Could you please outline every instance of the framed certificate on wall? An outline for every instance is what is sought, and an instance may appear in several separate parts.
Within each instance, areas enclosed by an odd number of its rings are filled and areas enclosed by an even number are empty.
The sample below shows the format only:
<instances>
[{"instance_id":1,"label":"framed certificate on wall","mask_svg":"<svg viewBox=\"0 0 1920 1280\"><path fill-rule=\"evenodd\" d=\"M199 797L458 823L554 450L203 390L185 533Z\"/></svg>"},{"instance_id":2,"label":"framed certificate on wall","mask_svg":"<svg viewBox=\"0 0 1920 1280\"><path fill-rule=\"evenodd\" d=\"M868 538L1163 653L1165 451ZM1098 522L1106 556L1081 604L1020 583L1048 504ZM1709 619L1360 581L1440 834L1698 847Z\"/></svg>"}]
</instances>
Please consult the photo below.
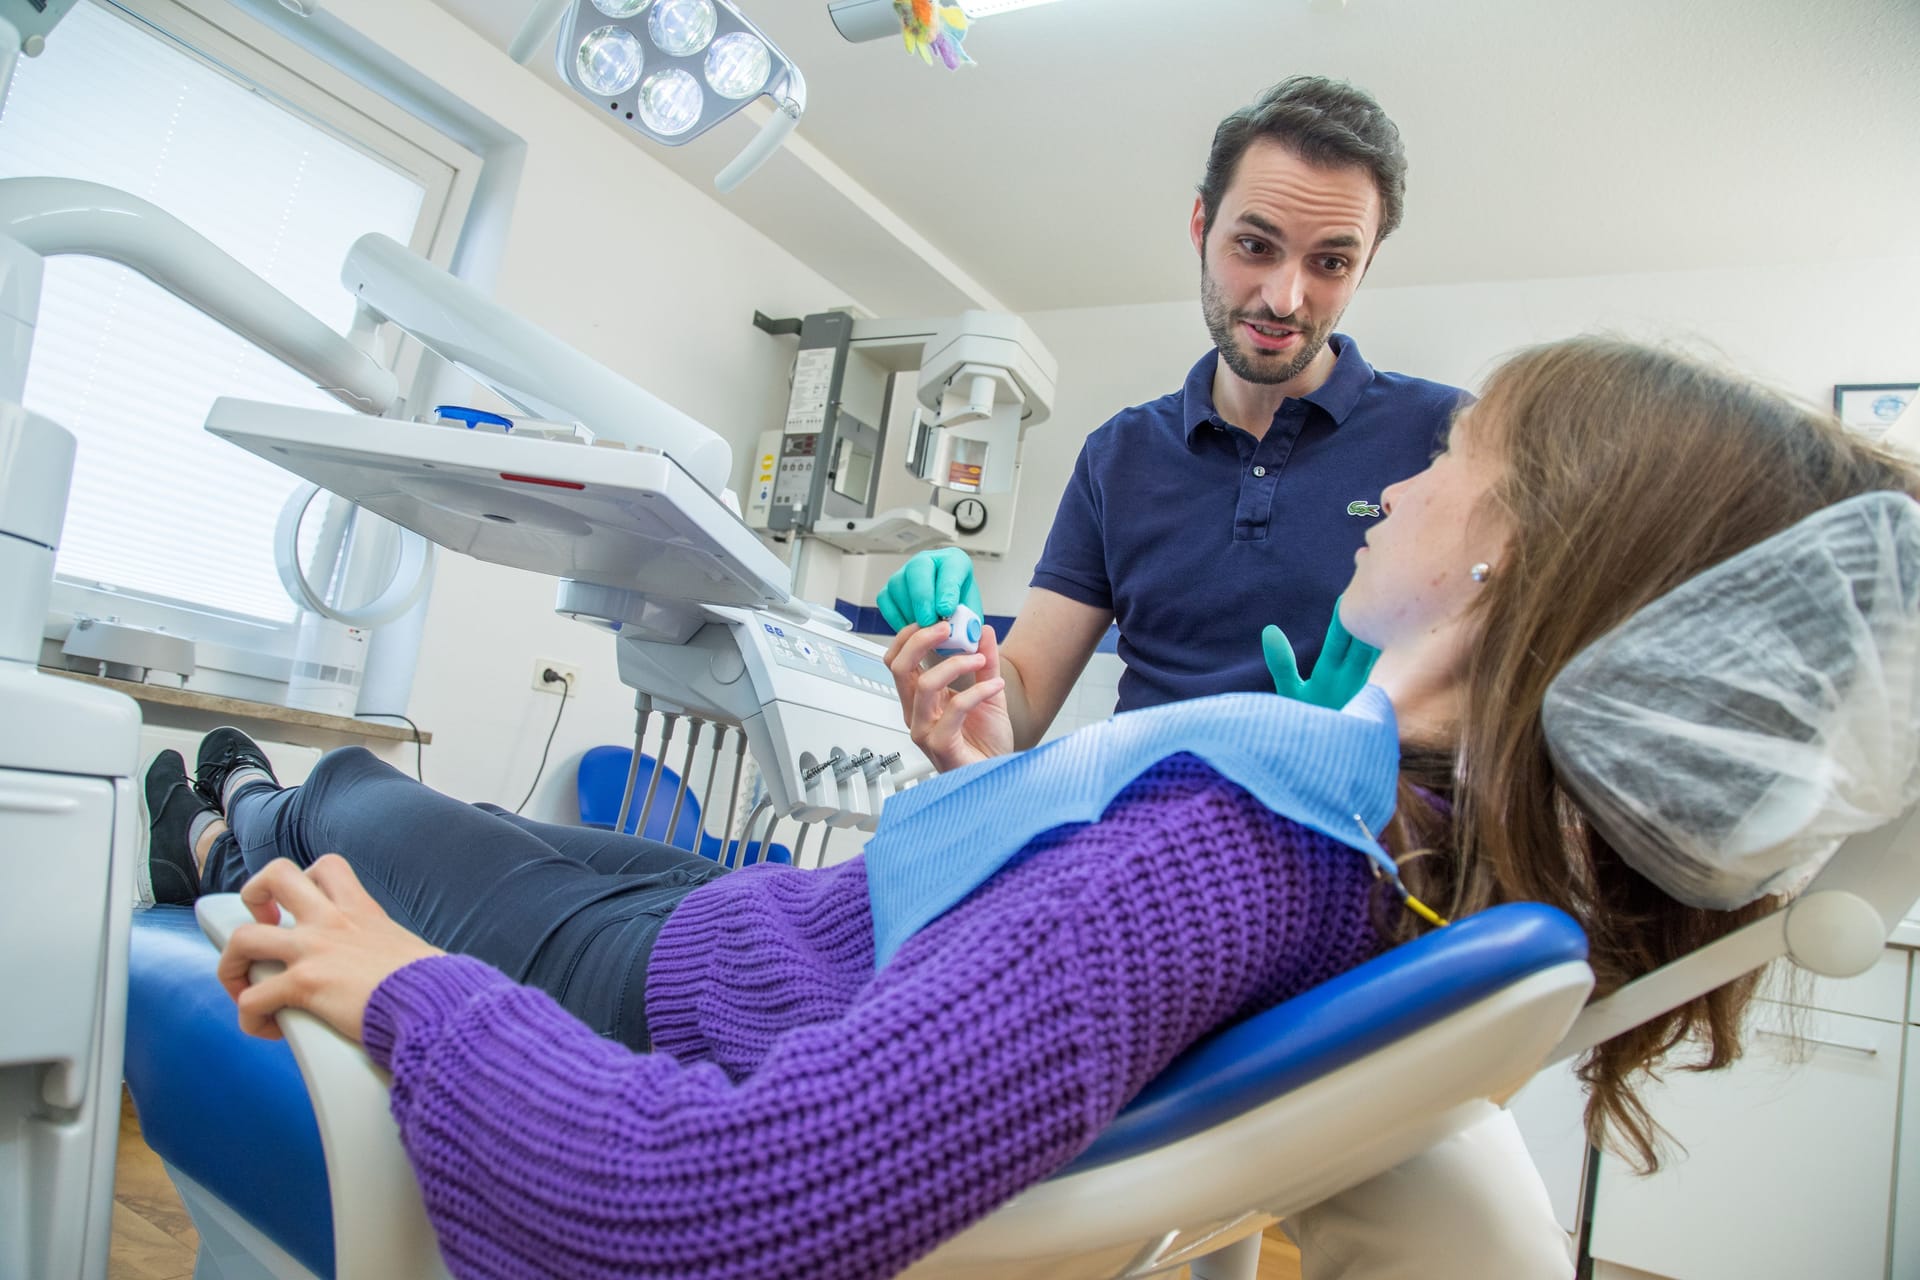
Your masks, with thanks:
<instances>
[{"instance_id":1,"label":"framed certificate on wall","mask_svg":"<svg viewBox=\"0 0 1920 1280\"><path fill-rule=\"evenodd\" d=\"M1905 383L1838 385L1834 387L1833 402L1836 415L1847 425L1863 431L1877 440L1920 394L1920 383Z\"/></svg>"}]
</instances>

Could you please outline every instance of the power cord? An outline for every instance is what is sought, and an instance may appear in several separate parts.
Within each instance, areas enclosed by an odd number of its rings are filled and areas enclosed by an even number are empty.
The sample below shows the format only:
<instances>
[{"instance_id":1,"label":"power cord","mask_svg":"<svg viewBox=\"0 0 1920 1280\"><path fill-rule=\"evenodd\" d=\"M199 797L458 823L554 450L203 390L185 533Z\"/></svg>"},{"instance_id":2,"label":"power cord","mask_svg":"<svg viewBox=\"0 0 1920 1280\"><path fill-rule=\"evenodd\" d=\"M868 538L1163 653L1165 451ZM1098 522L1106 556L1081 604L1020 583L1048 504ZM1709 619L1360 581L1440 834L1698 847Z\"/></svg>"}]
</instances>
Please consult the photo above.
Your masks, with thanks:
<instances>
[{"instance_id":1,"label":"power cord","mask_svg":"<svg viewBox=\"0 0 1920 1280\"><path fill-rule=\"evenodd\" d=\"M401 713L385 713L355 712L357 718L396 718L405 721L411 730L416 752L416 779L424 784L423 769L423 746L420 728L409 717Z\"/></svg>"},{"instance_id":2,"label":"power cord","mask_svg":"<svg viewBox=\"0 0 1920 1280\"><path fill-rule=\"evenodd\" d=\"M563 685L560 704L545 744L535 776L525 797L514 809L515 815L519 814L530 800L544 771L550 749L571 690L571 680L550 667L542 670L542 682L548 684L559 682Z\"/></svg>"}]
</instances>

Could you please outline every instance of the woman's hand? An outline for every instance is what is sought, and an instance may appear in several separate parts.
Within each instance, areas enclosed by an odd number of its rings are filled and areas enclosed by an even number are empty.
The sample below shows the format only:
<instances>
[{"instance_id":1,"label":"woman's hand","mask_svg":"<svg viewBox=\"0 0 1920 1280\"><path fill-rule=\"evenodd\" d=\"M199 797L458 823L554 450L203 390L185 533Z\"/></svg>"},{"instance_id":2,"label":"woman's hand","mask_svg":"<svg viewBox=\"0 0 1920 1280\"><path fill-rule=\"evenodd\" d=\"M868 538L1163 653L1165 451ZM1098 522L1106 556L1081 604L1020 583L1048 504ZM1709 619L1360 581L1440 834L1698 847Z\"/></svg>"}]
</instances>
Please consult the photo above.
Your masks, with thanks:
<instances>
[{"instance_id":1,"label":"woman's hand","mask_svg":"<svg viewBox=\"0 0 1920 1280\"><path fill-rule=\"evenodd\" d=\"M978 653L952 655L924 670L921 665L948 636L951 624L945 620L926 627L908 625L898 633L885 655L914 742L942 772L1014 750L1014 738L998 659L997 638L991 625L982 627ZM951 686L971 674L972 685L956 693Z\"/></svg>"},{"instance_id":2,"label":"woman's hand","mask_svg":"<svg viewBox=\"0 0 1920 1280\"><path fill-rule=\"evenodd\" d=\"M266 1039L282 1038L274 1014L289 1007L312 1013L349 1038L360 1042L364 1011L375 989L385 978L414 960L444 954L392 921L361 885L346 859L328 853L303 873L290 859L276 859L246 882L240 896L258 923L236 928L221 956L218 971L221 982L238 1006L241 1026L246 1033ZM285 965L285 971L256 983L248 977L252 964L273 960ZM279 925L283 908L298 922L289 928Z\"/></svg>"}]
</instances>

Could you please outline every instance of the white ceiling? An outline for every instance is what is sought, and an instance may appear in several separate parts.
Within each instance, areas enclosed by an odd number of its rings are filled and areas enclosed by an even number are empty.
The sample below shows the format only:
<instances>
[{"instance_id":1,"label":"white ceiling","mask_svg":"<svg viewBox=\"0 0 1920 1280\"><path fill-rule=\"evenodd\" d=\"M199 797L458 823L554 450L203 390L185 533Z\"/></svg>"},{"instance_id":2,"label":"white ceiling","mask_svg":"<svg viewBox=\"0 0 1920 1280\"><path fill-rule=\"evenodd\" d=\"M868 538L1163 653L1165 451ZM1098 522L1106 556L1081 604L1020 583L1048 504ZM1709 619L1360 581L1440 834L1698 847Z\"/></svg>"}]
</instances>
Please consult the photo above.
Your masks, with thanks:
<instances>
[{"instance_id":1,"label":"white ceiling","mask_svg":"<svg viewBox=\"0 0 1920 1280\"><path fill-rule=\"evenodd\" d=\"M727 205L876 312L930 312L983 304L1023 311L1192 299L1197 287L1185 220L1215 122L1271 82L1300 71L1346 78L1371 90L1401 126L1411 160L1407 220L1374 264L1372 287L1920 256L1920 0L1346 0L1075 0L981 21L967 42L979 65L954 73L921 64L892 40L853 45L837 36L822 0L738 0L806 73L811 99L794 147L725 198ZM740 116L681 149L639 145L703 188L758 126ZM530 0L437 0L503 48L531 7ZM1782 324L1813 322L1782 297ZM558 84L545 54L536 69Z\"/></svg>"}]
</instances>

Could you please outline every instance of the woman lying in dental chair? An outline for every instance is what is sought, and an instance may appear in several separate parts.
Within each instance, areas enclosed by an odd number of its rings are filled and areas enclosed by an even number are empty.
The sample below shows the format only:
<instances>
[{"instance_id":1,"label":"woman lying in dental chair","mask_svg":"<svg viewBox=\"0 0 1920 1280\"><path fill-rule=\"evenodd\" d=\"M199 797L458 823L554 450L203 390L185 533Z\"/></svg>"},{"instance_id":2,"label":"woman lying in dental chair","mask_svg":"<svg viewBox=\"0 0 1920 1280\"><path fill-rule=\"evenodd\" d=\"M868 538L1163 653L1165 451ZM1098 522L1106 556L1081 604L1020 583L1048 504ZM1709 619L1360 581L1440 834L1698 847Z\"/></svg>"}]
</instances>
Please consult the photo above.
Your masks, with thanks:
<instances>
[{"instance_id":1,"label":"woman lying in dental chair","mask_svg":"<svg viewBox=\"0 0 1920 1280\"><path fill-rule=\"evenodd\" d=\"M238 888L260 924L235 931L219 969L250 1033L273 1037L276 1010L304 1008L359 1041L393 1077L392 1106L448 1265L459 1275L888 1276L1069 1161L1173 1058L1210 1031L1310 987L1427 928L1416 903L1453 917L1515 899L1561 906L1586 928L1599 995L1742 924L1770 903L1723 912L1682 905L1631 869L1590 820L1549 757L1541 721L1549 683L1588 645L1679 584L1845 498L1920 485L1914 471L1814 414L1680 358L1620 343L1581 339L1526 352L1501 366L1428 471L1391 488L1340 610L1351 633L1382 651L1369 688L1343 713L1247 694L1120 716L1111 740L1138 743L1135 718L1201 711L1236 740L1180 739L1102 794L1069 739L1029 754L1023 775L989 763L942 777L939 791L886 816L865 857L820 872L761 865L723 876L701 859L630 838L532 823L439 796L355 750L330 754L303 788L279 790L257 748L227 729L202 744L198 806L176 755L150 777L156 887L175 877L175 898ZM1656 1135L1632 1091L1636 1074L1693 1034L1716 1067L1734 1059L1749 981L1732 984L1599 1048L1584 1065L1591 1129L1651 1165ZM895 838L1008 779L1100 796L1102 807L978 858L962 836L950 861ZM983 680L957 706L991 708L999 686ZM250 985L250 965L283 961L284 974ZM1270 742L1255 763L1234 748Z\"/></svg>"}]
</instances>

